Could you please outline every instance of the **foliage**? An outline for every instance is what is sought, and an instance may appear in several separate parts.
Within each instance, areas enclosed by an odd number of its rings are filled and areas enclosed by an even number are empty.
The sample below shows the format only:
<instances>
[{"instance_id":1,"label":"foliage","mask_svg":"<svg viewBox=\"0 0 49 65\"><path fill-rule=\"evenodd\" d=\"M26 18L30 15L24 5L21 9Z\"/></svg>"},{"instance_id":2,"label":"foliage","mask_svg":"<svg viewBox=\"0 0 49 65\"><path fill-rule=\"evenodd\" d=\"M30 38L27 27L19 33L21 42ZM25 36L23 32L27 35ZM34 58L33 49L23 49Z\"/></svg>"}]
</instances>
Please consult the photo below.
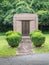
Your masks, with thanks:
<instances>
[{"instance_id":1,"label":"foliage","mask_svg":"<svg viewBox=\"0 0 49 65\"><path fill-rule=\"evenodd\" d=\"M9 31L6 33L8 44L12 47L18 47L22 37L21 34L21 33Z\"/></svg>"},{"instance_id":2,"label":"foliage","mask_svg":"<svg viewBox=\"0 0 49 65\"><path fill-rule=\"evenodd\" d=\"M36 13L39 15L39 21L40 23L38 24L42 25L47 26L49 25L49 12L47 11L41 10Z\"/></svg>"},{"instance_id":3,"label":"foliage","mask_svg":"<svg viewBox=\"0 0 49 65\"><path fill-rule=\"evenodd\" d=\"M7 32L6 31L6 36L10 35L14 32L11 30Z\"/></svg>"},{"instance_id":4,"label":"foliage","mask_svg":"<svg viewBox=\"0 0 49 65\"><path fill-rule=\"evenodd\" d=\"M32 4L32 9L33 7L35 11L44 10L49 10L49 0L47 3L45 0L43 1L38 0L34 0ZM35 4L36 4L36 5L35 6Z\"/></svg>"},{"instance_id":5,"label":"foliage","mask_svg":"<svg viewBox=\"0 0 49 65\"><path fill-rule=\"evenodd\" d=\"M39 12L39 11L43 10L43 11L46 11L46 10L49 11L49 0L0 0L0 31L4 31L6 29L6 31L12 29L13 26L13 16L14 16L14 14L16 14L16 13L37 13L39 16L38 11L40 14L41 12ZM41 16L39 18L42 20L41 17L43 18L44 17L45 18L46 17L46 19L48 18L46 16L48 16L48 14L47 13L46 14L44 13L44 16L42 12ZM48 24L49 25L48 23L47 23L49 20L47 20L45 21L45 20L42 21L46 22L46 24L44 23L44 25L47 25ZM42 22L39 20L39 24L42 24ZM8 29L7 26L11 28ZM47 22L46 22L47 21Z\"/></svg>"},{"instance_id":6,"label":"foliage","mask_svg":"<svg viewBox=\"0 0 49 65\"><path fill-rule=\"evenodd\" d=\"M4 32L0 32L0 57L12 56L16 54L17 50L17 48L15 48L9 47L8 42L6 40L6 36Z\"/></svg>"},{"instance_id":7,"label":"foliage","mask_svg":"<svg viewBox=\"0 0 49 65\"><path fill-rule=\"evenodd\" d=\"M21 1L17 3L16 6L16 12L19 13L34 13L34 10L30 8L28 4L26 2L22 1Z\"/></svg>"},{"instance_id":8,"label":"foliage","mask_svg":"<svg viewBox=\"0 0 49 65\"><path fill-rule=\"evenodd\" d=\"M30 34L30 37L33 43L36 47L38 47L42 46L42 45L45 41L45 37L43 33L40 31L34 31L34 32Z\"/></svg>"}]
</instances>

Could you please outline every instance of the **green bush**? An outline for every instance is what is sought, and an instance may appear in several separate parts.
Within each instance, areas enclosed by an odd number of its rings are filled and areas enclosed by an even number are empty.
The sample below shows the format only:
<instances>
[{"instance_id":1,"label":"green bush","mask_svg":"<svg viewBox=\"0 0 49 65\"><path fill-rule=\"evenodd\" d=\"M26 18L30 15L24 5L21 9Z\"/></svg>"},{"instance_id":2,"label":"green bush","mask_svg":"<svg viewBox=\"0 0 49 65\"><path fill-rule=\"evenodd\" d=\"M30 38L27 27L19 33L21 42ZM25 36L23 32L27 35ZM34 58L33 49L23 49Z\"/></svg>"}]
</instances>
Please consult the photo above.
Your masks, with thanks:
<instances>
[{"instance_id":1,"label":"green bush","mask_svg":"<svg viewBox=\"0 0 49 65\"><path fill-rule=\"evenodd\" d=\"M12 47L18 47L22 37L21 33L10 31L6 33L7 38L6 38L8 42L8 44Z\"/></svg>"},{"instance_id":2,"label":"green bush","mask_svg":"<svg viewBox=\"0 0 49 65\"><path fill-rule=\"evenodd\" d=\"M31 33L30 32L30 36L31 40L36 47L38 47L42 46L43 43L44 45L45 39L45 38L44 34L40 31L35 31Z\"/></svg>"},{"instance_id":3,"label":"green bush","mask_svg":"<svg viewBox=\"0 0 49 65\"><path fill-rule=\"evenodd\" d=\"M23 35L19 32L17 32L17 34L22 36Z\"/></svg>"},{"instance_id":4,"label":"green bush","mask_svg":"<svg viewBox=\"0 0 49 65\"><path fill-rule=\"evenodd\" d=\"M42 32L40 30L36 30L34 32ZM30 38L31 37L33 33L32 31L30 34Z\"/></svg>"},{"instance_id":5,"label":"green bush","mask_svg":"<svg viewBox=\"0 0 49 65\"><path fill-rule=\"evenodd\" d=\"M14 32L12 30L7 32L6 31L6 36L10 35Z\"/></svg>"}]
</instances>

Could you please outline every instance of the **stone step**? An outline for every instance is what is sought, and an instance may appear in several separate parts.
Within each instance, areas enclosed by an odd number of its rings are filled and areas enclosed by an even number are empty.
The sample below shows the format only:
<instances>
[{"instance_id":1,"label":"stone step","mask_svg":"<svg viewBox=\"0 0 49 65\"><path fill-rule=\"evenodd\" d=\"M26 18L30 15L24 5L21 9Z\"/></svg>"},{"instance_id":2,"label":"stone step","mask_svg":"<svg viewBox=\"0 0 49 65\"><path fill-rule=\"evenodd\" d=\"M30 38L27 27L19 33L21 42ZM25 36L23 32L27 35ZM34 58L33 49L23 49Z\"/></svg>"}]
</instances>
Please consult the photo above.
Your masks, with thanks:
<instances>
[{"instance_id":1,"label":"stone step","mask_svg":"<svg viewBox=\"0 0 49 65\"><path fill-rule=\"evenodd\" d=\"M31 41L26 41L28 42L24 41L21 41L21 43L31 43Z\"/></svg>"},{"instance_id":2,"label":"stone step","mask_svg":"<svg viewBox=\"0 0 49 65\"><path fill-rule=\"evenodd\" d=\"M22 40L26 40L26 39L30 40L30 37L28 36L24 36L23 35Z\"/></svg>"},{"instance_id":3,"label":"stone step","mask_svg":"<svg viewBox=\"0 0 49 65\"><path fill-rule=\"evenodd\" d=\"M20 41L32 41L29 39L23 39Z\"/></svg>"},{"instance_id":4,"label":"stone step","mask_svg":"<svg viewBox=\"0 0 49 65\"><path fill-rule=\"evenodd\" d=\"M21 40L21 42L31 42L31 40Z\"/></svg>"},{"instance_id":5,"label":"stone step","mask_svg":"<svg viewBox=\"0 0 49 65\"><path fill-rule=\"evenodd\" d=\"M31 43L30 37L28 36L23 36L21 42L22 43Z\"/></svg>"}]
</instances>

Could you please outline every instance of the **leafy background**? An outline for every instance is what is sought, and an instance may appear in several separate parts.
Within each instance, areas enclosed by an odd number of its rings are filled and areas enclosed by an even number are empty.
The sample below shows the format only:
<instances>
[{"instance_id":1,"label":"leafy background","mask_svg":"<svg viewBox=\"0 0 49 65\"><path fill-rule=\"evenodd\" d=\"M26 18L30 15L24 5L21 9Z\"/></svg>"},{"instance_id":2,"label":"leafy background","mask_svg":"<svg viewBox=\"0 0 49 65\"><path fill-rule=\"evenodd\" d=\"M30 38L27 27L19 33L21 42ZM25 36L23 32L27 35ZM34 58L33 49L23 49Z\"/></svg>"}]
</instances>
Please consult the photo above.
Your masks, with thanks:
<instances>
[{"instance_id":1,"label":"leafy background","mask_svg":"<svg viewBox=\"0 0 49 65\"><path fill-rule=\"evenodd\" d=\"M43 32L43 30L47 30L48 32L49 28L49 0L0 0L0 31L7 31L13 29L13 15L17 13L19 14L20 13L33 13L38 14L39 18L39 30L40 28Z\"/></svg>"}]
</instances>

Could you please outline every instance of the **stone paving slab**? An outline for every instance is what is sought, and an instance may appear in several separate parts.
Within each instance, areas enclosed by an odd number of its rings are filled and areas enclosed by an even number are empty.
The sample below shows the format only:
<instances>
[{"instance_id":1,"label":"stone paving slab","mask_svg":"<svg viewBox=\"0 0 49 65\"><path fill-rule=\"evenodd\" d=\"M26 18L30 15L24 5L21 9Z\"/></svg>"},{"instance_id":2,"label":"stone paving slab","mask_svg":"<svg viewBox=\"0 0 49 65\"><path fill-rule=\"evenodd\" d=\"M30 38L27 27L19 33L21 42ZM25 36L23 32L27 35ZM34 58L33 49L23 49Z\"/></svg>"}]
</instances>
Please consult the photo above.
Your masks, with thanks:
<instances>
[{"instance_id":1,"label":"stone paving slab","mask_svg":"<svg viewBox=\"0 0 49 65\"><path fill-rule=\"evenodd\" d=\"M8 57L0 58L0 65L49 65L49 53L44 53L46 54L39 54L31 55L19 56Z\"/></svg>"},{"instance_id":2,"label":"stone paving slab","mask_svg":"<svg viewBox=\"0 0 49 65\"><path fill-rule=\"evenodd\" d=\"M30 37L25 37L27 36L23 37L19 46L17 51L16 55L24 55L33 54L34 52L32 45L32 43L30 39Z\"/></svg>"}]
</instances>

